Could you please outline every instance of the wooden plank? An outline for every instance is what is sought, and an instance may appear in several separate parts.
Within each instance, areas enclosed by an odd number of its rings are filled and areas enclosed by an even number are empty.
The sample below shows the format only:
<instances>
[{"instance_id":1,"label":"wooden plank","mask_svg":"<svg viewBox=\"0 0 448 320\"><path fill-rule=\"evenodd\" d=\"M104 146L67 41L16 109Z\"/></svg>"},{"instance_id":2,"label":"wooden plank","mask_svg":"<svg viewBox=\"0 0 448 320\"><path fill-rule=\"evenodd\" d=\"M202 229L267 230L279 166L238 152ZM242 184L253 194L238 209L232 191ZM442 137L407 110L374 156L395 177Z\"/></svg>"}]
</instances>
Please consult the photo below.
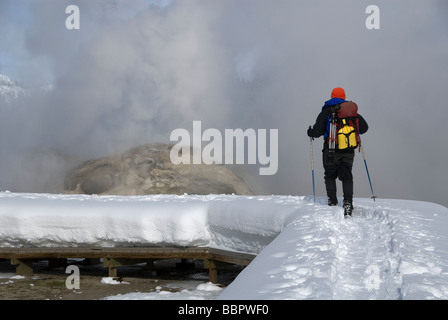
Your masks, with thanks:
<instances>
[{"instance_id":1,"label":"wooden plank","mask_svg":"<svg viewBox=\"0 0 448 320\"><path fill-rule=\"evenodd\" d=\"M126 247L120 248L67 248L60 247L56 248L0 248L0 258L42 259L45 258L61 259L66 258L103 258L103 257L118 258L181 258L185 259L194 258L198 259L210 257L216 260L238 264L247 265L256 255L252 254L229 251L218 249L202 247L181 248L171 247L160 247L130 248Z\"/></svg>"},{"instance_id":2,"label":"wooden plank","mask_svg":"<svg viewBox=\"0 0 448 320\"><path fill-rule=\"evenodd\" d=\"M106 256L115 257L146 257L154 256L164 258L177 257L181 258L183 257L187 258L207 254L207 248L193 248L157 247L135 248L60 248L0 248L0 258L9 258L13 257L28 258L98 258Z\"/></svg>"},{"instance_id":3,"label":"wooden plank","mask_svg":"<svg viewBox=\"0 0 448 320\"><path fill-rule=\"evenodd\" d=\"M252 260L256 255L252 254L236 252L204 247L179 248L173 247L156 247L134 248L122 247L124 248L67 248L59 247L57 248L0 248L0 258L9 258L13 255L18 256L32 256L37 258L48 255L53 257L60 256L72 257L70 255L77 256L99 257L104 255L123 256L130 256L134 255L139 256L145 255L174 256L172 255L189 257L195 255L207 255L211 254L216 256L231 257L237 258L243 260Z\"/></svg>"},{"instance_id":4,"label":"wooden plank","mask_svg":"<svg viewBox=\"0 0 448 320\"><path fill-rule=\"evenodd\" d=\"M249 265L256 255L206 247L115 247L111 248L95 247L57 247L53 248L47 247L43 248L0 248L0 258L4 258L9 259L17 265L16 272L19 274L29 274L33 272L32 261L37 260L65 259L70 258L98 259L102 258L104 266L109 268L109 276L117 277L117 266L133 264L161 259L203 259L205 267L209 269L210 282L217 283L218 278L217 267L223 263L227 263L245 266Z\"/></svg>"},{"instance_id":5,"label":"wooden plank","mask_svg":"<svg viewBox=\"0 0 448 320\"><path fill-rule=\"evenodd\" d=\"M238 265L245 266L249 265L251 262L256 256L255 254L244 253L231 251L227 251L219 249L211 248L210 251L210 257L215 260L229 263Z\"/></svg>"}]
</instances>

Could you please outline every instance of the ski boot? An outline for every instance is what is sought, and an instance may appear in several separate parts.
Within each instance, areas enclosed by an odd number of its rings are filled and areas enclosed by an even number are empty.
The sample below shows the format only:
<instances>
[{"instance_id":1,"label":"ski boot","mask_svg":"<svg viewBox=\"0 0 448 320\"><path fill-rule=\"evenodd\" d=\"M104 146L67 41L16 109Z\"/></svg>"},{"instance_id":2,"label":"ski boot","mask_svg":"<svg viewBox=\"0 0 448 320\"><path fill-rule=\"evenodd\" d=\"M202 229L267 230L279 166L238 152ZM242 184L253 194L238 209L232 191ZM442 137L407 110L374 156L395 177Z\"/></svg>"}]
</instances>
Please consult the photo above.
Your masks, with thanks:
<instances>
[{"instance_id":1,"label":"ski boot","mask_svg":"<svg viewBox=\"0 0 448 320\"><path fill-rule=\"evenodd\" d=\"M328 200L328 205L331 206L338 206L338 199L335 197L329 197Z\"/></svg>"},{"instance_id":2,"label":"ski boot","mask_svg":"<svg viewBox=\"0 0 448 320\"><path fill-rule=\"evenodd\" d=\"M351 217L354 209L352 202L350 201L345 200L343 204L344 212L344 217L346 218Z\"/></svg>"}]
</instances>

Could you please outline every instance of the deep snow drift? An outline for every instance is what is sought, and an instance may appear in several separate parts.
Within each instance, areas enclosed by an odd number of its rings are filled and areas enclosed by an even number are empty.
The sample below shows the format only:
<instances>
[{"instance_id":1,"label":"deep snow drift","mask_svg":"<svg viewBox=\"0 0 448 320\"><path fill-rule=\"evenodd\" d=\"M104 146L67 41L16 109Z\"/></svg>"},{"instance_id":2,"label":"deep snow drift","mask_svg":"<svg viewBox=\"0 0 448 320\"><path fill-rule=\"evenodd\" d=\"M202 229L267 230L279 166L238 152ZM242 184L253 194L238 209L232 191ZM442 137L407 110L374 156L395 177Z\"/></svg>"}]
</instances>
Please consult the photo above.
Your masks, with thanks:
<instances>
[{"instance_id":1,"label":"deep snow drift","mask_svg":"<svg viewBox=\"0 0 448 320\"><path fill-rule=\"evenodd\" d=\"M344 220L342 208L325 206L324 199L317 199L322 203L313 203L311 198L286 196L255 196L247 197L218 195L200 196L178 196L166 195L133 197L32 194L18 194L5 192L0 194L0 247L49 246L144 246L152 245L209 246L259 254L228 288L221 291L210 285L191 291L185 291L180 295L164 295L162 291L146 295L142 293L110 298L127 299L146 299L207 298L206 292L213 292L212 299L448 299L448 208L436 204L413 201L356 199L354 218Z\"/></svg>"}]
</instances>

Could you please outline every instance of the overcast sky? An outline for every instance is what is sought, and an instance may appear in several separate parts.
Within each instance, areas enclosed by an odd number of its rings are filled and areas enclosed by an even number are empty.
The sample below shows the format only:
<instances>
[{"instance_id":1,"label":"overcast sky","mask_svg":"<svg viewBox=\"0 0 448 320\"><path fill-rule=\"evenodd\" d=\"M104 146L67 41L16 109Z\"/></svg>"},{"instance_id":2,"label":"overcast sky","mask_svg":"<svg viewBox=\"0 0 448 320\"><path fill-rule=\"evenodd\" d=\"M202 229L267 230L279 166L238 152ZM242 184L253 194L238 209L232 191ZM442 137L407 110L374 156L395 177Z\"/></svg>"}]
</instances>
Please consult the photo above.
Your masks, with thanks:
<instances>
[{"instance_id":1,"label":"overcast sky","mask_svg":"<svg viewBox=\"0 0 448 320\"><path fill-rule=\"evenodd\" d=\"M238 171L257 194L312 195L310 148L306 130L314 121L334 87L344 86L349 100L357 101L361 113L370 125L370 131L362 137L375 193L378 197L423 200L448 205L447 181L446 94L448 86L448 2L441 0L362 1L264 0L68 0L0 0L0 72L31 88L50 84L54 87L47 95L35 94L13 106L1 105L0 131L0 190L43 192L48 189L47 173L63 172L64 164L61 160L70 157L87 159L109 155L147 142L169 142L170 133L177 128L191 129L193 120L201 120L203 128L232 129L279 129L279 170L275 176L263 177L258 176L259 165L245 166ZM371 193L361 154L357 154L355 165L355 197L370 197ZM313 143L318 196L325 196L321 156L322 140L317 138ZM81 30L67 30L65 8L72 3L80 7ZM375 3L381 11L380 30L368 30L365 25L367 6Z\"/></svg>"}]
</instances>

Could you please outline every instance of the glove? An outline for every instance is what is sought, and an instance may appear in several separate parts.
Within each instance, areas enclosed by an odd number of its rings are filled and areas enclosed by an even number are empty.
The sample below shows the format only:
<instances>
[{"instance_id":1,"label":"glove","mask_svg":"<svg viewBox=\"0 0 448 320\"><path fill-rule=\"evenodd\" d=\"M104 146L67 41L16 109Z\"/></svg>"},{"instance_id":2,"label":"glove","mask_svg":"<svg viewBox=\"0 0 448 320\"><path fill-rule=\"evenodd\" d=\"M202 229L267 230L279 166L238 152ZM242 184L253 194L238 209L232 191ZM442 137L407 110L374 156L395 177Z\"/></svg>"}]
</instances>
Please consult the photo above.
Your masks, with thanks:
<instances>
[{"instance_id":1,"label":"glove","mask_svg":"<svg viewBox=\"0 0 448 320\"><path fill-rule=\"evenodd\" d=\"M313 138L314 141L314 132L311 126L308 128L308 129L307 133L308 137Z\"/></svg>"}]
</instances>

